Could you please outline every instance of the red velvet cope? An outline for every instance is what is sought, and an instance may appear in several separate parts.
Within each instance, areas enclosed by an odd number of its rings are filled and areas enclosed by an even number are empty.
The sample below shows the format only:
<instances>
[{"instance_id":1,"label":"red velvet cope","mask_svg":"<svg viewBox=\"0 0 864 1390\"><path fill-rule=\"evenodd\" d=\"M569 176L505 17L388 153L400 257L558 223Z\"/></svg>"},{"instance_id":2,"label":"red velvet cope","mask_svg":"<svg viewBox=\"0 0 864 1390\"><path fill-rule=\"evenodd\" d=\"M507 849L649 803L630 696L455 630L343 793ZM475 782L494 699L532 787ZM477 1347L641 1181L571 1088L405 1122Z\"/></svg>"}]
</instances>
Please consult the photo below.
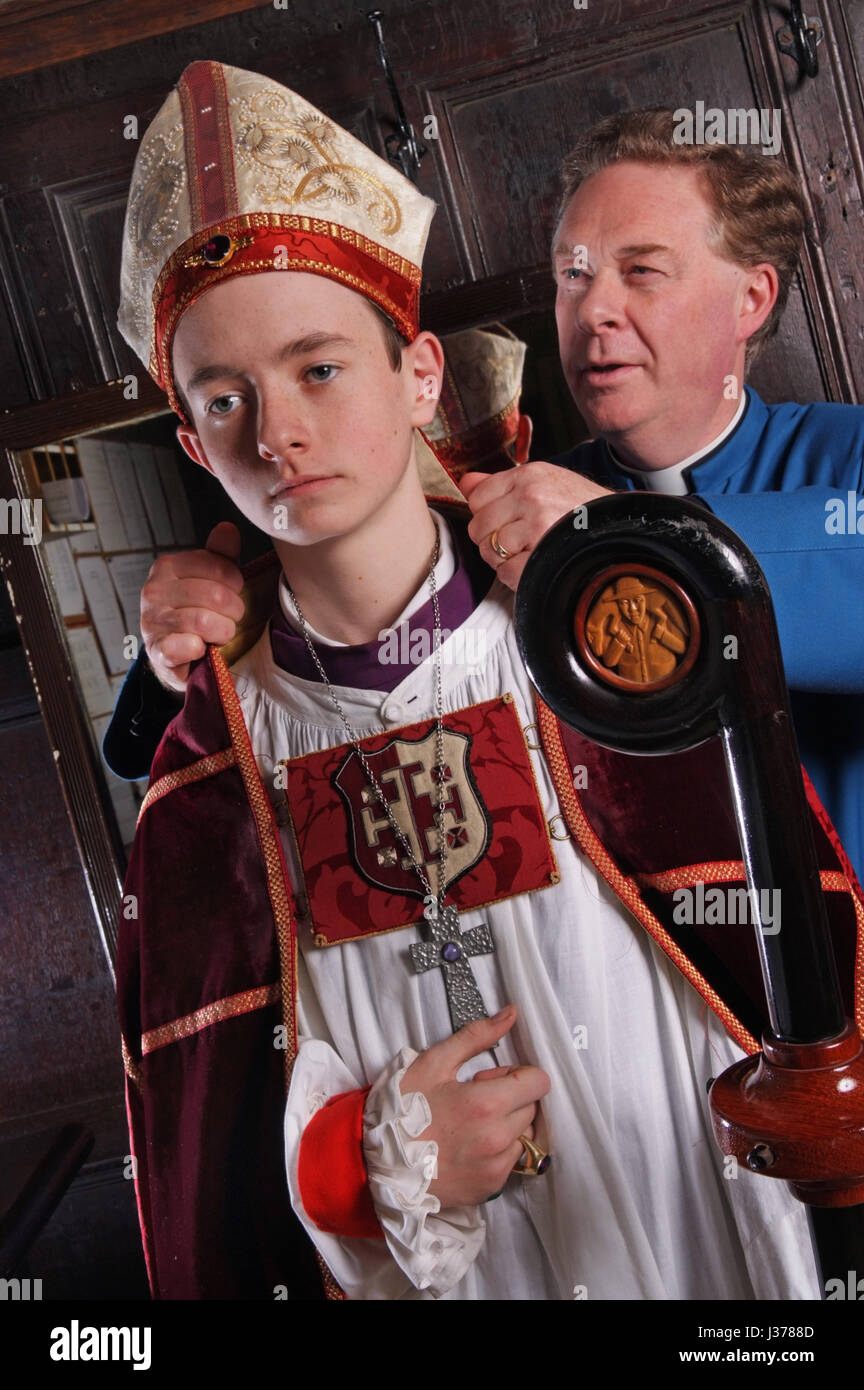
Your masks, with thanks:
<instances>
[{"instance_id":1,"label":"red velvet cope","mask_svg":"<svg viewBox=\"0 0 864 1390\"><path fill-rule=\"evenodd\" d=\"M362 1143L362 1120L365 1101L371 1087L334 1096L313 1117L302 1135L298 1163L298 1177L301 1197L305 1211L319 1229L328 1233L352 1237L383 1237L369 1189Z\"/></svg>"}]
</instances>

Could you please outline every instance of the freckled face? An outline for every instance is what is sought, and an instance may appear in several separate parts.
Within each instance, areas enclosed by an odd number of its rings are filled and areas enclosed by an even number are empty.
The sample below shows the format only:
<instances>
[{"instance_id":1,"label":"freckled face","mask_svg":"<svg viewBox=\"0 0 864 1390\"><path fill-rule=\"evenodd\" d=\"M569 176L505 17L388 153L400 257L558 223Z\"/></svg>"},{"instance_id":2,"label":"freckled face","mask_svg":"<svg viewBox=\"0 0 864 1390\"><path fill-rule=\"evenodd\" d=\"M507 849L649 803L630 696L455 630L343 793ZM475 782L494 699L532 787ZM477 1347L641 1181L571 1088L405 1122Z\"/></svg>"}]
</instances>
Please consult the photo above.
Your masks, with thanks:
<instances>
[{"instance_id":1,"label":"freckled face","mask_svg":"<svg viewBox=\"0 0 864 1390\"><path fill-rule=\"evenodd\" d=\"M231 278L204 293L182 316L173 340L173 372L193 412L193 430L178 432L184 448L209 466L243 514L272 538L301 545L345 535L400 497L413 466L412 414L417 403L412 371L393 371L375 313L363 296L317 274L269 272Z\"/></svg>"},{"instance_id":2,"label":"freckled face","mask_svg":"<svg viewBox=\"0 0 864 1390\"><path fill-rule=\"evenodd\" d=\"M593 433L621 439L634 438L649 425L676 430L685 420L711 418L723 391L724 377L734 372L741 335L737 313L745 271L720 257L708 245L711 210L695 170L622 161L589 177L573 195L556 234L553 261L557 289L556 311L562 367L578 408ZM574 257L575 247L584 247L581 269Z\"/></svg>"}]
</instances>

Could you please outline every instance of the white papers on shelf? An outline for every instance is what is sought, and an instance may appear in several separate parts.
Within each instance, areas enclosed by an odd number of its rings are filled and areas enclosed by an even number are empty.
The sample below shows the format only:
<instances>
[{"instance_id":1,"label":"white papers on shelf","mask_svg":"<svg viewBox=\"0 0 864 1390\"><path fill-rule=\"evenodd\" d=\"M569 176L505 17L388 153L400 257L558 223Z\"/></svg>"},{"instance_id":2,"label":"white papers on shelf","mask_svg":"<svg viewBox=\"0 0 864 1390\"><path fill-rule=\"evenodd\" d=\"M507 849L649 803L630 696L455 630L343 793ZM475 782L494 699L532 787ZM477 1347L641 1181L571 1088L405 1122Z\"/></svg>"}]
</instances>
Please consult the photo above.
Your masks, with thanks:
<instances>
[{"instance_id":1,"label":"white papers on shelf","mask_svg":"<svg viewBox=\"0 0 864 1390\"><path fill-rule=\"evenodd\" d=\"M67 638L73 663L81 685L87 712L91 717L103 714L110 714L113 708L113 693L107 678L98 645L92 627L67 628Z\"/></svg>"},{"instance_id":2,"label":"white papers on shelf","mask_svg":"<svg viewBox=\"0 0 864 1390\"><path fill-rule=\"evenodd\" d=\"M95 526L84 531L71 533L67 537L70 547L75 554L99 553L100 549L98 533Z\"/></svg>"},{"instance_id":3,"label":"white papers on shelf","mask_svg":"<svg viewBox=\"0 0 864 1390\"><path fill-rule=\"evenodd\" d=\"M159 474L172 520L176 543L180 546L195 546L196 542L195 528L173 450L169 448L156 446L153 450L157 463Z\"/></svg>"},{"instance_id":4,"label":"white papers on shelf","mask_svg":"<svg viewBox=\"0 0 864 1390\"><path fill-rule=\"evenodd\" d=\"M153 448L147 443L129 443L128 448L156 547L172 547L175 542L174 530L160 479L158 466Z\"/></svg>"},{"instance_id":5,"label":"white papers on shelf","mask_svg":"<svg viewBox=\"0 0 864 1390\"><path fill-rule=\"evenodd\" d=\"M152 548L153 540L146 516L144 501L136 479L134 466L127 443L118 441L103 441L104 452L128 541L128 548L132 550Z\"/></svg>"},{"instance_id":6,"label":"white papers on shelf","mask_svg":"<svg viewBox=\"0 0 864 1390\"><path fill-rule=\"evenodd\" d=\"M130 547L102 442L87 438L76 440L76 449L86 483L99 534L102 549L106 551L125 550Z\"/></svg>"},{"instance_id":7,"label":"white papers on shelf","mask_svg":"<svg viewBox=\"0 0 864 1390\"><path fill-rule=\"evenodd\" d=\"M124 655L124 642L128 629L121 611L105 560L100 556L80 556L77 561L79 576L83 587L92 621L95 627L108 671L112 673L124 671L128 667Z\"/></svg>"},{"instance_id":8,"label":"white papers on shelf","mask_svg":"<svg viewBox=\"0 0 864 1390\"><path fill-rule=\"evenodd\" d=\"M140 637L140 594L156 556L152 553L137 552L124 555L113 556L107 561L112 581L123 610L126 632Z\"/></svg>"},{"instance_id":9,"label":"white papers on shelf","mask_svg":"<svg viewBox=\"0 0 864 1390\"><path fill-rule=\"evenodd\" d=\"M46 537L43 548L43 554L47 563L61 615L65 618L86 614L86 605L83 591L80 584L72 549L67 538L61 537Z\"/></svg>"},{"instance_id":10,"label":"white papers on shelf","mask_svg":"<svg viewBox=\"0 0 864 1390\"><path fill-rule=\"evenodd\" d=\"M90 503L85 480L79 476L48 481L41 484L41 493L50 521L56 525L82 522L90 517Z\"/></svg>"}]
</instances>

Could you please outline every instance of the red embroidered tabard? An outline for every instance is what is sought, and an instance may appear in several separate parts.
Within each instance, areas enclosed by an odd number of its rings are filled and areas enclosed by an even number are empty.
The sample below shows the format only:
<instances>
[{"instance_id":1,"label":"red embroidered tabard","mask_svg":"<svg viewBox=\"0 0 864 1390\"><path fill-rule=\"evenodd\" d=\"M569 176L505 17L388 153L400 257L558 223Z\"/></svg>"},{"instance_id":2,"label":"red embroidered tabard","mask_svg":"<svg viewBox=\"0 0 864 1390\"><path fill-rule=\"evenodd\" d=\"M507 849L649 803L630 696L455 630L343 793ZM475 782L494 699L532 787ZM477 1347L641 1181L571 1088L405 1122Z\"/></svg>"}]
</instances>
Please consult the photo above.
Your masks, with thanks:
<instances>
[{"instance_id":1,"label":"red embroidered tabard","mask_svg":"<svg viewBox=\"0 0 864 1390\"><path fill-rule=\"evenodd\" d=\"M343 745L284 762L285 791L303 874L313 933L322 947L410 925L420 920L425 889L386 816L354 747ZM448 899L461 913L556 883L559 877L527 747L511 696L507 695L445 715L443 780L446 845L446 890ZM440 793L436 775L436 721L427 720L363 740L362 747L393 815L430 883L437 889L438 834L433 821Z\"/></svg>"}]
</instances>

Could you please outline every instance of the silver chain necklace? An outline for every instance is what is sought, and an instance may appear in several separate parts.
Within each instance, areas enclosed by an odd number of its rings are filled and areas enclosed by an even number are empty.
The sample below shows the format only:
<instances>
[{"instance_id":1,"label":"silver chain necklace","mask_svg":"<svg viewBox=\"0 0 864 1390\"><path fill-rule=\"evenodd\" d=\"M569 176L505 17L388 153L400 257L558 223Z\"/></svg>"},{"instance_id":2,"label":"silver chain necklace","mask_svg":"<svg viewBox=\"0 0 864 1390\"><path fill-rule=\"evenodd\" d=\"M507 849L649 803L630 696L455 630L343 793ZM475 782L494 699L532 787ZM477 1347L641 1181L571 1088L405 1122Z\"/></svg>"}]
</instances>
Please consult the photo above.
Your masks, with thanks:
<instances>
[{"instance_id":1,"label":"silver chain necklace","mask_svg":"<svg viewBox=\"0 0 864 1390\"><path fill-rule=\"evenodd\" d=\"M438 788L437 808L434 817L438 841L438 889L436 893L415 855L410 841L397 822L386 797L316 652L306 621L286 575L285 584L298 618L307 648L334 707L341 719L348 737L390 826L426 892L423 915L427 924L427 940L411 944L409 954L415 973L421 973L435 967L442 969L452 1025L454 1032L471 1020L489 1017L469 961L470 956L493 952L494 945L489 928L485 923L461 933L456 906L444 905L447 855L444 802L445 768L440 613L435 571L440 555L441 541L440 532L435 522L436 536L428 577L434 620L434 654L436 697L435 753L436 759L433 776Z\"/></svg>"}]
</instances>

